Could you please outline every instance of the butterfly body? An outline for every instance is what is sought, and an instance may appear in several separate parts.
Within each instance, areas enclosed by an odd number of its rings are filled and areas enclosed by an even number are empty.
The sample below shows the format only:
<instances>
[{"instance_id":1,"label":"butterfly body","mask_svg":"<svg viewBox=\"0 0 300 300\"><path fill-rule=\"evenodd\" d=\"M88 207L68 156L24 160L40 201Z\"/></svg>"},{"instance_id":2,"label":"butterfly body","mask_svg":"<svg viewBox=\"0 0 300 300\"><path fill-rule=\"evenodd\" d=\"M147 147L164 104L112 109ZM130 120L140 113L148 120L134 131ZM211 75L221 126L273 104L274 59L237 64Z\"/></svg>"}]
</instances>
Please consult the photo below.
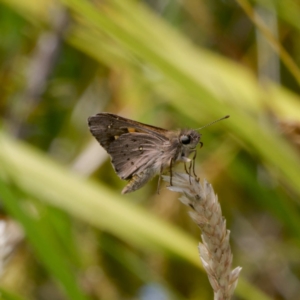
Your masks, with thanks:
<instances>
[{"instance_id":1,"label":"butterfly body","mask_svg":"<svg viewBox=\"0 0 300 300\"><path fill-rule=\"evenodd\" d=\"M121 179L129 181L121 193L125 194L137 190L147 183L150 179L168 169L172 170L172 166L178 162L194 162L188 157L192 153L196 154L196 147L200 142L201 135L195 130L170 131L124 118L120 116L108 113L100 113L96 115L89 117L88 121L90 130L94 136L111 157L111 162L116 172Z\"/></svg>"}]
</instances>

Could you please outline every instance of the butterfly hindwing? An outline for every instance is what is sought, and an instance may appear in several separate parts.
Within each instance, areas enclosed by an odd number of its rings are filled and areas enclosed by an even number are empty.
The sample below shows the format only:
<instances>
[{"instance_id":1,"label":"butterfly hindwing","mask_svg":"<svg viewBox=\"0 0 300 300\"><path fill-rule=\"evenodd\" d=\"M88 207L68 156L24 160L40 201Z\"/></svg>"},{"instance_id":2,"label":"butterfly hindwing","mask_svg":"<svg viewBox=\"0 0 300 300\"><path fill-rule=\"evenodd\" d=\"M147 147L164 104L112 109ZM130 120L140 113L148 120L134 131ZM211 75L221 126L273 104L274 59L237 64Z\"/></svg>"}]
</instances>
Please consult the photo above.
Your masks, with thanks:
<instances>
[{"instance_id":1,"label":"butterfly hindwing","mask_svg":"<svg viewBox=\"0 0 300 300\"><path fill-rule=\"evenodd\" d=\"M154 164L157 159L161 154L168 143L163 141L155 136L151 136L148 134L136 132L137 133L127 133L122 135L117 139L111 143L107 150L112 159L112 163L118 175L121 179L130 179L134 174L141 173L150 166Z\"/></svg>"}]
</instances>

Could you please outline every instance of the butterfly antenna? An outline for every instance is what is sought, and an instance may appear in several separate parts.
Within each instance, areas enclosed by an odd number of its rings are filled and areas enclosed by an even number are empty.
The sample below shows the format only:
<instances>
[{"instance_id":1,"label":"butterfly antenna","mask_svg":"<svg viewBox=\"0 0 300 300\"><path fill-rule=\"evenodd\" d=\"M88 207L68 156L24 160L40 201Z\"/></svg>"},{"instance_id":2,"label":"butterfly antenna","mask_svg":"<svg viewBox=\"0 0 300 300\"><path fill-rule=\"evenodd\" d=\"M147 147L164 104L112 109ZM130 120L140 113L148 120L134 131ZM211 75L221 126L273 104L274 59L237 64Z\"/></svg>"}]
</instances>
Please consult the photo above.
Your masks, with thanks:
<instances>
[{"instance_id":1,"label":"butterfly antenna","mask_svg":"<svg viewBox=\"0 0 300 300\"><path fill-rule=\"evenodd\" d=\"M228 118L231 116L229 115L227 115L223 117L212 122L201 127L197 129L194 130L200 130L204 128L208 127L215 123Z\"/></svg>"}]
</instances>

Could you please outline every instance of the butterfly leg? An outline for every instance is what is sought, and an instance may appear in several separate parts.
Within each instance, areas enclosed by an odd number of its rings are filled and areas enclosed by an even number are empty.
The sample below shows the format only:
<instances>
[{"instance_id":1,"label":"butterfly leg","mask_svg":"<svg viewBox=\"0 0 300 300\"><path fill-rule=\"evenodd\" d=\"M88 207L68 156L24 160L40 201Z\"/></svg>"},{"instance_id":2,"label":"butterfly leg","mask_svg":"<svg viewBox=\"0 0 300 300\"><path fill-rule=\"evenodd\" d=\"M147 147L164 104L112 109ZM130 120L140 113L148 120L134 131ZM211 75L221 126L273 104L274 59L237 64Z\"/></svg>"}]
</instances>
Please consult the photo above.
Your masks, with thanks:
<instances>
[{"instance_id":1,"label":"butterfly leg","mask_svg":"<svg viewBox=\"0 0 300 300\"><path fill-rule=\"evenodd\" d=\"M197 152L196 150L194 156L192 160L193 160L193 173L195 177L195 178L199 183L200 178L198 178L197 174L195 172L195 161L197 153ZM200 150L203 146L203 142L200 142Z\"/></svg>"},{"instance_id":2,"label":"butterfly leg","mask_svg":"<svg viewBox=\"0 0 300 300\"><path fill-rule=\"evenodd\" d=\"M193 160L191 160L189 167L188 173L189 177L189 182L191 185L191 173L193 164Z\"/></svg>"},{"instance_id":3,"label":"butterfly leg","mask_svg":"<svg viewBox=\"0 0 300 300\"><path fill-rule=\"evenodd\" d=\"M184 167L185 171L189 176L189 181L191 185L191 167L192 161L190 161L190 164L189 169L187 169L187 162L189 162L187 159L185 162L184 160Z\"/></svg>"},{"instance_id":4,"label":"butterfly leg","mask_svg":"<svg viewBox=\"0 0 300 300\"><path fill-rule=\"evenodd\" d=\"M195 160L197 155L197 151L195 151L192 161L193 165L193 174L196 179L197 181L198 179L198 177L196 173L195 172Z\"/></svg>"},{"instance_id":5,"label":"butterfly leg","mask_svg":"<svg viewBox=\"0 0 300 300\"><path fill-rule=\"evenodd\" d=\"M184 162L184 168L186 173L188 174L187 165L186 167L186 162Z\"/></svg>"}]
</instances>

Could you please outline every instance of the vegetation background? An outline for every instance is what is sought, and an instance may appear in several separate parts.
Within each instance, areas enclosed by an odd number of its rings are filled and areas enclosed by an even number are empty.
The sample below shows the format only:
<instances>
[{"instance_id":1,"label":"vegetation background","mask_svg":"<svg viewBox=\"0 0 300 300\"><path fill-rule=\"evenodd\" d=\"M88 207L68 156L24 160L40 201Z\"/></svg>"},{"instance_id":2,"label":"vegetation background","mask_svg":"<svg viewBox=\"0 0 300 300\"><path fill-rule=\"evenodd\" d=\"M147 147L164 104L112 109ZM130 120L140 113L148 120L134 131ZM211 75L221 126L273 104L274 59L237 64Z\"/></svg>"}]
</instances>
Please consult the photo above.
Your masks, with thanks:
<instances>
[{"instance_id":1,"label":"vegetation background","mask_svg":"<svg viewBox=\"0 0 300 300\"><path fill-rule=\"evenodd\" d=\"M231 118L204 130L202 139L204 146L198 153L196 169L201 178L206 178L212 183L220 201L231 235L233 266L243 267L235 295L236 299L298 299L300 292L300 122L299 73L300 53L300 0L209 0L146 0L142 1L104 0L0 0L0 108L1 120L0 143L0 197L5 223L14 218L24 230L25 238L9 245L1 241L1 248L19 245L1 272L1 298L6 299L148 299L212 299L212 291L198 258L197 247L200 233L188 216L187 209L177 200L178 195L162 188L160 195L156 194L156 179L137 192L124 196L119 195L125 183L116 176L104 151L93 139L87 127L87 116L107 111L146 123L169 129L196 128L229 113ZM7 255L2 255L2 264Z\"/></svg>"}]
</instances>

